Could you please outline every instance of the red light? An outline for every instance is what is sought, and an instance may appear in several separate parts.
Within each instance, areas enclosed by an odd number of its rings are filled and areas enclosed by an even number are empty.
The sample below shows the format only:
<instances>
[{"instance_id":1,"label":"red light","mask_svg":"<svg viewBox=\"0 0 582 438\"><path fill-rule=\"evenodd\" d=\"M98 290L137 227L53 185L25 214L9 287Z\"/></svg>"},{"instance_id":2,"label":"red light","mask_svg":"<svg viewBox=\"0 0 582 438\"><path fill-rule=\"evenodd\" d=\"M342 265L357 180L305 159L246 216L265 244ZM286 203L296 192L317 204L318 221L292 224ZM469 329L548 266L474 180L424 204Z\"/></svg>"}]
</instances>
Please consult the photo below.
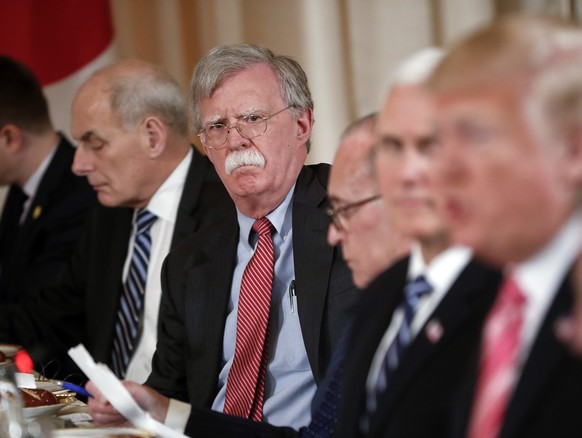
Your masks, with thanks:
<instances>
[{"instance_id":1,"label":"red light","mask_svg":"<svg viewBox=\"0 0 582 438\"><path fill-rule=\"evenodd\" d=\"M31 358L28 353L24 350L19 350L14 357L14 361L18 370L23 373L31 373L34 368L33 362Z\"/></svg>"}]
</instances>

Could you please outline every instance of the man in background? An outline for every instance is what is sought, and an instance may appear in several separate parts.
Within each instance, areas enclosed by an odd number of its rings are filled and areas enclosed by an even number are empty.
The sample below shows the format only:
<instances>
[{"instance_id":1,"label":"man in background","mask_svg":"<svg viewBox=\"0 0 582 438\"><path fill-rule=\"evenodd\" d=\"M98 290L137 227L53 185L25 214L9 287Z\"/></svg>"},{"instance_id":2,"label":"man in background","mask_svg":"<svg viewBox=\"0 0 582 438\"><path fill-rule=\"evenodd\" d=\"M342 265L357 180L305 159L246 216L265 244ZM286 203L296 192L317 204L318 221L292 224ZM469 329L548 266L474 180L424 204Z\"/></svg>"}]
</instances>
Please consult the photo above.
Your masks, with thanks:
<instances>
[{"instance_id":1,"label":"man in background","mask_svg":"<svg viewBox=\"0 0 582 438\"><path fill-rule=\"evenodd\" d=\"M331 222L328 232L328 244L341 247L343 256L351 271L355 285L364 290L376 277L410 250L410 241L395 230L377 186L375 171L372 159L372 148L376 141L376 126L378 114L374 113L357 120L347 127L342 135L334 160L328 191L331 207L328 211Z\"/></svg>"},{"instance_id":2,"label":"man in background","mask_svg":"<svg viewBox=\"0 0 582 438\"><path fill-rule=\"evenodd\" d=\"M164 70L152 64L136 60L116 63L93 74L79 89L72 106L72 133L78 144L73 165L74 172L86 178L97 194L100 205L93 213L79 245L56 284L43 290L35 299L16 307L0 309L0 332L2 340L21 343L39 364L65 353L68 348L82 342L98 362L109 364L118 376L144 382L151 370L151 359L156 346L159 306L161 296L160 273L163 260L169 251L191 233L225 214L233 214L232 203L208 159L197 152L189 142L187 112L182 90Z\"/></svg>"},{"instance_id":3,"label":"man in background","mask_svg":"<svg viewBox=\"0 0 582 438\"><path fill-rule=\"evenodd\" d=\"M582 422L579 411L582 382L582 361L572 355L555 337L556 322L572 310L572 270L582 245L582 220L580 208L582 177L582 29L572 24L532 17L511 17L483 28L456 45L430 79L430 88L436 93L443 148L441 170L447 213L453 227L455 240L471 246L478 256L504 269L504 281L483 330L480 354L471 368L456 418L455 437L515 437L582 436Z\"/></svg>"},{"instance_id":4,"label":"man in background","mask_svg":"<svg viewBox=\"0 0 582 438\"><path fill-rule=\"evenodd\" d=\"M372 437L445 437L448 433L447 414L454 404L454 393L460 382L460 372L477 343L481 324L492 301L499 277L498 273L474 261L468 248L452 244L449 226L443 214L441 200L434 181L435 156L439 148L435 126L435 107L423 84L442 57L442 51L435 49L424 49L404 62L395 74L377 123L377 139L374 158L380 192L396 230L415 241L409 257L400 260L377 278L363 294L348 344L341 385L335 437L367 436Z\"/></svg>"},{"instance_id":5,"label":"man in background","mask_svg":"<svg viewBox=\"0 0 582 438\"><path fill-rule=\"evenodd\" d=\"M0 56L0 186L10 185L0 221L0 302L2 306L32 299L40 288L54 282L78 242L90 208L96 203L95 195L85 179L76 176L70 171L75 150L64 136L54 130L51 123L46 99L37 80L27 67L6 56Z\"/></svg>"}]
</instances>

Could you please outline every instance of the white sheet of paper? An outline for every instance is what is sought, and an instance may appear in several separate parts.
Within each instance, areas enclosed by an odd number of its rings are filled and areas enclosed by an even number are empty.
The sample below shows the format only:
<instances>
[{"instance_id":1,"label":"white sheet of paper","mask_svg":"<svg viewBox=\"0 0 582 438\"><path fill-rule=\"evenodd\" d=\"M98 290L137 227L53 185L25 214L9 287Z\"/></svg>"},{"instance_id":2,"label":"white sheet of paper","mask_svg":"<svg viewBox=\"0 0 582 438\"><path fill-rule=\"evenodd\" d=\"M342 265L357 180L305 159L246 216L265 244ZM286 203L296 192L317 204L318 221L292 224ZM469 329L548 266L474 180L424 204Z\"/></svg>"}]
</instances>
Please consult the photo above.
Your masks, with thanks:
<instances>
[{"instance_id":1,"label":"white sheet of paper","mask_svg":"<svg viewBox=\"0 0 582 438\"><path fill-rule=\"evenodd\" d=\"M155 420L137 404L131 395L107 365L100 363L96 363L92 357L83 345L81 344L68 350L68 354L75 362L89 379L93 382L113 407L131 423L137 427L165 438L184 438L184 435L174 430Z\"/></svg>"}]
</instances>

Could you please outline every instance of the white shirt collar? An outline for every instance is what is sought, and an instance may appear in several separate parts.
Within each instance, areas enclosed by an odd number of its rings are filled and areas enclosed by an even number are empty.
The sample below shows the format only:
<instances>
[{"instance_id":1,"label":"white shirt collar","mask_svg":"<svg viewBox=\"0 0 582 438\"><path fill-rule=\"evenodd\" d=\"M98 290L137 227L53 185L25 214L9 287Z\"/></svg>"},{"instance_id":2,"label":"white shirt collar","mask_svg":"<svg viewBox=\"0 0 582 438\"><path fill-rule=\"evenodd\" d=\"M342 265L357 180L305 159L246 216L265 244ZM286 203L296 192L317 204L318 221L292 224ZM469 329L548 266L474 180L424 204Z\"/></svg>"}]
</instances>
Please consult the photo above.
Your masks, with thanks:
<instances>
[{"instance_id":1,"label":"white shirt collar","mask_svg":"<svg viewBox=\"0 0 582 438\"><path fill-rule=\"evenodd\" d=\"M420 275L423 274L428 282L433 288L434 291L442 291L443 294L448 290L471 259L472 253L470 249L464 246L458 245L451 246L438 255L427 265L424 260L419 243L415 243L411 251L408 275L408 281L412 281Z\"/></svg>"},{"instance_id":2,"label":"white shirt collar","mask_svg":"<svg viewBox=\"0 0 582 438\"><path fill-rule=\"evenodd\" d=\"M147 205L147 210L154 214L160 219L174 223L176 218L177 210L177 205L180 201L183 189L187 190L184 186L190 165L193 158L193 151L189 150L187 154L180 163L154 194Z\"/></svg>"}]
</instances>

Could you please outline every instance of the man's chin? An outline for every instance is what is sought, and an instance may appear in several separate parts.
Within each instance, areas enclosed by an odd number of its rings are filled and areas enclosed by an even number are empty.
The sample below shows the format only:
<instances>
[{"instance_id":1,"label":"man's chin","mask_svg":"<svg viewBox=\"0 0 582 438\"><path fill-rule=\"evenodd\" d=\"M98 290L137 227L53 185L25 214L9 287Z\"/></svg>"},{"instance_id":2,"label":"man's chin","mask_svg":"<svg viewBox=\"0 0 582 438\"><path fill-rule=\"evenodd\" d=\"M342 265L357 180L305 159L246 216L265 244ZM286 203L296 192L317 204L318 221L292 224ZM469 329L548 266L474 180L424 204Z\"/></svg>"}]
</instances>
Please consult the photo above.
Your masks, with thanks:
<instances>
[{"instance_id":1,"label":"man's chin","mask_svg":"<svg viewBox=\"0 0 582 438\"><path fill-rule=\"evenodd\" d=\"M119 201L116 199L105 193L97 191L97 197L100 204L106 207L119 207L120 205Z\"/></svg>"}]
</instances>

